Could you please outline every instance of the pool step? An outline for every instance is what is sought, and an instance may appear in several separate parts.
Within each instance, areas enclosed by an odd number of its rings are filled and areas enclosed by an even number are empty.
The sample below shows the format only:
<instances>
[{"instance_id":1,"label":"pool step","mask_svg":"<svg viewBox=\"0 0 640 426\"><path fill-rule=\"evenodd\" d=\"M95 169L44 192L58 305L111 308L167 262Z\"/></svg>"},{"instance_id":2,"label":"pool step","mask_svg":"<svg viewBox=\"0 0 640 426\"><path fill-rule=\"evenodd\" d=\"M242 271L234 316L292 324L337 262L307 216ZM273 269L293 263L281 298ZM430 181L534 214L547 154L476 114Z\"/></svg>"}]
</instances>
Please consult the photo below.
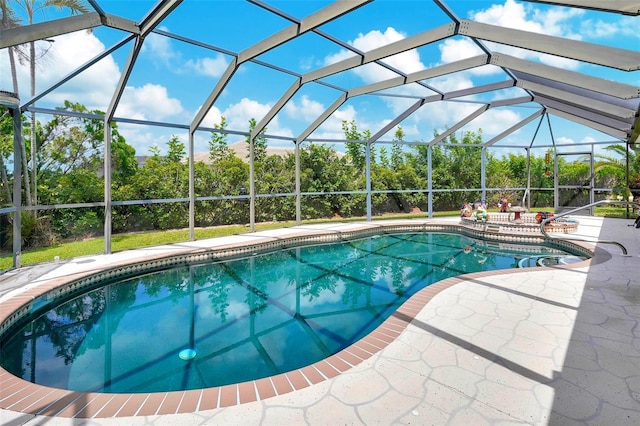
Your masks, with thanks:
<instances>
[{"instance_id":1,"label":"pool step","mask_svg":"<svg viewBox=\"0 0 640 426\"><path fill-rule=\"evenodd\" d=\"M586 260L582 257L570 255L568 256L534 256L521 259L518 263L518 268L533 267L544 267L557 266L568 265Z\"/></svg>"}]
</instances>

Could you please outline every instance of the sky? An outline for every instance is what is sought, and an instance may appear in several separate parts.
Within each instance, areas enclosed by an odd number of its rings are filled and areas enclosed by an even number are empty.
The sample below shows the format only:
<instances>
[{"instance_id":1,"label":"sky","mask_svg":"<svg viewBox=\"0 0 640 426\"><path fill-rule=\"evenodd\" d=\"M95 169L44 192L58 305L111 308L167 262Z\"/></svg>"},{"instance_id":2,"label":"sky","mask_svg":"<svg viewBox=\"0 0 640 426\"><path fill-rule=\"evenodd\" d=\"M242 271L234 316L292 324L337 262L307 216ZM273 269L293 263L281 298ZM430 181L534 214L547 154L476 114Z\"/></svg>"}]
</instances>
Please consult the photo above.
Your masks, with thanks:
<instances>
[{"instance_id":1,"label":"sky","mask_svg":"<svg viewBox=\"0 0 640 426\"><path fill-rule=\"evenodd\" d=\"M190 125L233 57L227 53L238 53L290 25L289 21L253 4L239 0L186 0L159 25L158 29L178 36L200 41L211 48L194 45L158 34L151 34L146 38L115 114L119 117ZM636 51L640 50L640 18L515 0L475 1L444 0L459 18ZM450 19L434 2L427 0L377 0L320 27L320 31L365 52L449 23ZM259 122L295 80L295 76L273 70L258 63L248 62L240 67L206 116L202 126L213 127L224 115L229 130L248 131L251 117ZM343 93L336 88L351 89L391 78L398 75L376 64L368 65L324 78L318 83L306 83L267 126L266 134L295 138ZM91 31L81 31L55 37L53 42L37 42L41 57L37 68L36 87L38 93L126 37L127 33L111 28L99 27ZM133 45L128 43L37 102L38 107L55 108L70 100L105 112ZM374 134L415 102L417 98L363 95L351 98L309 137L316 139L345 139L341 126L343 120L356 122L359 131L369 130ZM405 141L428 141L478 108L479 103L522 96L526 93L517 87L464 98L464 102L438 102L425 105L401 123ZM255 58L259 61L303 75L355 54L316 33L308 33ZM548 146L553 140L569 152L584 150L578 143L616 140L610 136L552 115L537 131L540 120L536 120L499 142L496 146ZM480 48L464 36L454 36L384 59L385 63L406 74L481 54ZM640 87L640 71L627 72L492 43L484 42L490 50ZM463 131L482 131L484 140L489 140L536 111L539 104L526 104L521 106L493 108L464 127ZM187 142L188 130L119 123L119 130L140 155L146 155L153 145L165 150L167 141L174 135ZM506 80L506 74L492 64L428 80L427 84L444 92ZM157 2L142 0L97 0L105 12L139 22ZM324 1L298 1L268 1L273 7L296 19L302 19L331 3ZM434 95L428 88L413 84L383 91L387 94ZM0 89L10 90L11 84L6 48L0 54ZM29 99L29 70L26 64L18 67L21 100ZM34 15L35 23L67 16L67 12L48 9ZM207 152L210 133L196 132L196 152ZM293 146L290 141L271 138L268 146ZM229 144L245 138L229 135ZM393 140L394 129L381 140Z\"/></svg>"}]
</instances>

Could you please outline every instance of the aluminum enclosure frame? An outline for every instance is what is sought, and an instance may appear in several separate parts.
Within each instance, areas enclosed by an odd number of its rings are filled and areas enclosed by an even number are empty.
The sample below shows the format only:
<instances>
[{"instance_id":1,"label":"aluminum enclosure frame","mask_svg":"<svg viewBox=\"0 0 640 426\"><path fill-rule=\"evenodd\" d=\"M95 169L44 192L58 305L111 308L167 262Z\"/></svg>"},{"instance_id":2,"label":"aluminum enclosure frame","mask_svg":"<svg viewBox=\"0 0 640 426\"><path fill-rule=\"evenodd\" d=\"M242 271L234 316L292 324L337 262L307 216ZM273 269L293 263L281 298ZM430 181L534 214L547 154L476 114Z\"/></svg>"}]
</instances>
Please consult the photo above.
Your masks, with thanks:
<instances>
[{"instance_id":1,"label":"aluminum enclosure frame","mask_svg":"<svg viewBox=\"0 0 640 426\"><path fill-rule=\"evenodd\" d=\"M202 121L239 69L249 61L295 77L293 82L260 120L250 135L250 224L252 232L255 226L254 141L301 88L308 84L323 84L339 92L337 98L302 132L290 141L295 145L296 165L296 220L301 222L299 152L301 142L313 142L310 135L348 100L360 96L385 96L384 90L415 83L429 90L431 94L414 100L412 105L362 143L366 144L367 206L367 219L371 219L370 148L394 127L428 103L448 101L478 93L486 93L506 87L521 88L527 96L480 104L476 110L425 144L432 147L442 142L446 137L491 109L511 105L537 105L539 109L515 125L483 144L483 152L510 134L538 118L553 115L594 129L609 135L635 150L640 149L640 87L603 79L492 51L486 42L528 50L629 72L640 71L640 52L512 29L458 18L444 0L434 0L452 22L367 52L362 52L322 31L321 26L367 5L374 0L337 1L302 19L291 17L263 0L250 0L251 4L290 21L290 25L239 52L232 52L159 29L159 25L181 4L183 0L161 0L138 22L105 13L98 0L89 0L93 12L37 24L0 30L0 49L80 30L87 30L102 26L116 29L127 34L123 39L54 84L19 104L16 111L43 111L35 106L35 102L79 74L104 57L128 44L132 44L128 59L104 117L105 139L104 167L105 253L111 253L111 205L110 122L127 120L114 116L126 84L147 36L152 33L173 38L233 56L231 62L213 87L203 89L210 93L190 123L156 123L170 127L179 126L189 130L188 158L189 166L189 233L191 241L195 238L194 135L196 131L214 131L202 126ZM301 75L285 68L260 61L258 56L300 37L310 31L353 53L352 57ZM484 54L406 74L386 64L385 58L453 37L463 37L472 41L483 50ZM484 66L498 66L504 73L505 81L458 91L443 92L427 85L423 80ZM328 85L323 78L362 66L375 63L395 73L397 77L360 87L342 88ZM634 16L640 16L640 0L619 0L615 2L592 0L541 1L528 0L533 3L543 3ZM429 206L432 206L431 164L429 160ZM19 250L15 251L18 261L13 264L19 266ZM24 208L18 204L16 215Z\"/></svg>"}]
</instances>

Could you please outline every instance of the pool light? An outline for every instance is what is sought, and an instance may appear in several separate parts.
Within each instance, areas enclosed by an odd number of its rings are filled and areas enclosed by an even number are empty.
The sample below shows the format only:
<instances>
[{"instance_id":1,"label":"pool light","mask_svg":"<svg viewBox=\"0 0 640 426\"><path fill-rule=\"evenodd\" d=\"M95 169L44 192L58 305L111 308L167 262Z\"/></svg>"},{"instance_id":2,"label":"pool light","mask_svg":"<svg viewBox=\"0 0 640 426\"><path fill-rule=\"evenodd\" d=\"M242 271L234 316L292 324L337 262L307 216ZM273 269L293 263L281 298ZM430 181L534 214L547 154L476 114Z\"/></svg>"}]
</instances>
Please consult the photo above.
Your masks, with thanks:
<instances>
[{"instance_id":1,"label":"pool light","mask_svg":"<svg viewBox=\"0 0 640 426\"><path fill-rule=\"evenodd\" d=\"M196 355L196 351L193 349L187 348L189 349L184 349L180 351L179 356L179 358L186 361L188 360L192 360Z\"/></svg>"}]
</instances>

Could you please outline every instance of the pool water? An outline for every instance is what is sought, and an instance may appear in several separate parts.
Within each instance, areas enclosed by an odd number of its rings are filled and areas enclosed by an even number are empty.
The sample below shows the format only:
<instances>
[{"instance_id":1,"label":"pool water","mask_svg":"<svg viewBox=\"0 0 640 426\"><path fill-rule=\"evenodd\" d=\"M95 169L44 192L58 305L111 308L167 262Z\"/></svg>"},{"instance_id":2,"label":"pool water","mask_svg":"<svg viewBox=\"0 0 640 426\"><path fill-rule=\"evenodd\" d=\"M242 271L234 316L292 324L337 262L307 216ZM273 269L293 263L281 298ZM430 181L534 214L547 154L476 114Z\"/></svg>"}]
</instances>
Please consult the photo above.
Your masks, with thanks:
<instances>
[{"instance_id":1,"label":"pool water","mask_svg":"<svg viewBox=\"0 0 640 426\"><path fill-rule=\"evenodd\" d=\"M27 319L23 327L10 336L2 336L0 362L5 369L26 380L46 386L81 391L130 393L168 391L213 387L271 376L312 364L341 350L371 332L411 296L426 286L440 280L465 273L517 267L520 260L532 257L570 255L549 247L490 243L455 234L435 233L391 234L332 244L301 247L229 261L179 267L106 284Z\"/></svg>"}]
</instances>

